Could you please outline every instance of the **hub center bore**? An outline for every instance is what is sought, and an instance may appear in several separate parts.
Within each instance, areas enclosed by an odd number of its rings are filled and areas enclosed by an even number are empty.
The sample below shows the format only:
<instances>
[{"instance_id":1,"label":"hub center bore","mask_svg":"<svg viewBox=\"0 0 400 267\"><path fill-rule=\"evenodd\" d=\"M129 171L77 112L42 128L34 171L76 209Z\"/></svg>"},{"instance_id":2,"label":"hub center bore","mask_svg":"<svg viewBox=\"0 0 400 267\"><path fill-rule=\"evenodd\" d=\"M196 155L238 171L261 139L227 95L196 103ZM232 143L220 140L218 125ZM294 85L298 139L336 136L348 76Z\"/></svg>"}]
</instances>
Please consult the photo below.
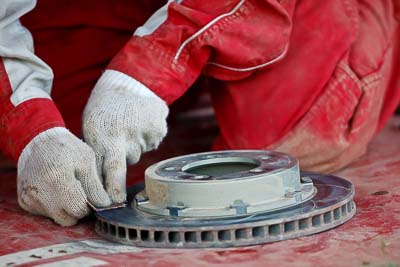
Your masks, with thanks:
<instances>
[{"instance_id":1,"label":"hub center bore","mask_svg":"<svg viewBox=\"0 0 400 267\"><path fill-rule=\"evenodd\" d=\"M232 157L228 158L210 159L202 160L188 164L182 167L182 171L186 172L190 174L199 175L203 175L209 177L214 177L214 179L218 179L218 176L230 174L240 172L244 172L249 171L256 168L260 166L260 162L247 158L243 158Z\"/></svg>"}]
</instances>

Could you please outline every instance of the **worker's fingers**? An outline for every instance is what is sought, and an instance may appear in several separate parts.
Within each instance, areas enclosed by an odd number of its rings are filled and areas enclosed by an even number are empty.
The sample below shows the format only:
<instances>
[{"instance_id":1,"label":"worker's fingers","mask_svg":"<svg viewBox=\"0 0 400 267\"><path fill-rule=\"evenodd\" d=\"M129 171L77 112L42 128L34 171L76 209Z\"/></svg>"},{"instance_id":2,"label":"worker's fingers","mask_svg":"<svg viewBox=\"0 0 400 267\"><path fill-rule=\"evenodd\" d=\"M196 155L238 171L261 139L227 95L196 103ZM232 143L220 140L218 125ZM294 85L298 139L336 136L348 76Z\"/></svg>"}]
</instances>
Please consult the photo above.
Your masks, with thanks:
<instances>
[{"instance_id":1,"label":"worker's fingers","mask_svg":"<svg viewBox=\"0 0 400 267\"><path fill-rule=\"evenodd\" d=\"M149 127L150 129L154 129L150 132L152 133L146 132L143 133L143 138L145 142L145 145L141 147L143 147L143 152L145 152L153 150L157 148L167 133L167 125L165 121L161 122L158 126L154 125L154 122L149 122L150 126Z\"/></svg>"},{"instance_id":2,"label":"worker's fingers","mask_svg":"<svg viewBox=\"0 0 400 267\"><path fill-rule=\"evenodd\" d=\"M37 192L21 194L18 200L22 208L29 212L33 214L40 215L52 218L55 222L63 226L71 226L77 224L78 218L69 214L62 209L60 205L59 206L60 201L64 201L64 196L57 199L49 199L50 194L46 194L50 192L48 192L44 195L38 194ZM79 215L83 215L83 210L82 208ZM75 207L77 205L71 204Z\"/></svg>"},{"instance_id":3,"label":"worker's fingers","mask_svg":"<svg viewBox=\"0 0 400 267\"><path fill-rule=\"evenodd\" d=\"M77 219L82 218L90 214L90 208L87 204L87 198L85 193L79 181L75 180L75 177L71 177L70 182L67 187L63 188L63 190L60 190L59 195L58 203L60 203L58 209L64 211L68 215Z\"/></svg>"},{"instance_id":4,"label":"worker's fingers","mask_svg":"<svg viewBox=\"0 0 400 267\"><path fill-rule=\"evenodd\" d=\"M75 178L80 181L83 190L86 195L88 201L96 207L104 207L111 206L112 202L109 196L105 190L101 182L98 174L96 169L96 165L94 153L89 153L83 157L81 157L80 162L77 162L75 173Z\"/></svg>"},{"instance_id":5,"label":"worker's fingers","mask_svg":"<svg viewBox=\"0 0 400 267\"><path fill-rule=\"evenodd\" d=\"M78 220L79 219L75 217L70 215L65 211L63 209L59 209L55 210L51 209L49 212L48 216L52 218L54 221L62 226L71 226L77 224Z\"/></svg>"},{"instance_id":6,"label":"worker's fingers","mask_svg":"<svg viewBox=\"0 0 400 267\"><path fill-rule=\"evenodd\" d=\"M95 156L96 168L97 174L102 184L103 182L104 184L103 173L102 173L104 158L103 153L98 152L100 151L95 151ZM94 150L97 148L93 148Z\"/></svg>"},{"instance_id":7,"label":"worker's fingers","mask_svg":"<svg viewBox=\"0 0 400 267\"><path fill-rule=\"evenodd\" d=\"M126 158L126 154L125 150L121 149L114 149L108 151L104 158L103 167L103 173L105 186L106 190L114 203L121 203L126 201L126 173L127 169Z\"/></svg>"},{"instance_id":8,"label":"worker's fingers","mask_svg":"<svg viewBox=\"0 0 400 267\"><path fill-rule=\"evenodd\" d=\"M133 142L129 144L127 148L127 152L126 159L128 164L131 165L132 165L138 162L140 158L141 154L141 146L134 142Z\"/></svg>"},{"instance_id":9,"label":"worker's fingers","mask_svg":"<svg viewBox=\"0 0 400 267\"><path fill-rule=\"evenodd\" d=\"M37 215L48 216L47 212L44 208L42 204L37 199L33 197L25 190L20 194L18 194L18 202L21 207L25 210L33 214Z\"/></svg>"}]
</instances>

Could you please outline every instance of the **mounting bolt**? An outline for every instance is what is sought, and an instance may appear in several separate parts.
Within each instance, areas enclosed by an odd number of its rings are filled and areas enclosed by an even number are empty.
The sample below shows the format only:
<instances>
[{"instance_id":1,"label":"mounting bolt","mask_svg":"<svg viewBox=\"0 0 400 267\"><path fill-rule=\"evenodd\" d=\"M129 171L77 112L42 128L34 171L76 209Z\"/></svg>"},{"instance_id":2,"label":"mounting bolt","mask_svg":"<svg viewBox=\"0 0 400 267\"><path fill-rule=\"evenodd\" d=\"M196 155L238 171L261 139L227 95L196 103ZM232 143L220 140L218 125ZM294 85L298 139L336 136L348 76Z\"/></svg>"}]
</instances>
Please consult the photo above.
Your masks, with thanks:
<instances>
[{"instance_id":1,"label":"mounting bolt","mask_svg":"<svg viewBox=\"0 0 400 267\"><path fill-rule=\"evenodd\" d=\"M313 184L313 182L311 178L309 177L301 177L301 183L304 184Z\"/></svg>"},{"instance_id":2,"label":"mounting bolt","mask_svg":"<svg viewBox=\"0 0 400 267\"><path fill-rule=\"evenodd\" d=\"M301 177L301 191L304 192L308 192L312 190L313 190L314 186L312 179L309 177Z\"/></svg>"},{"instance_id":3,"label":"mounting bolt","mask_svg":"<svg viewBox=\"0 0 400 267\"><path fill-rule=\"evenodd\" d=\"M186 208L184 204L185 203L180 202L176 202L178 203L174 206L169 206L165 207L169 210L169 215L171 216L178 217L179 215L179 211L182 210Z\"/></svg>"},{"instance_id":4,"label":"mounting bolt","mask_svg":"<svg viewBox=\"0 0 400 267\"><path fill-rule=\"evenodd\" d=\"M255 173L260 173L264 171L264 170L260 168L256 168L251 170L248 172Z\"/></svg>"},{"instance_id":5,"label":"mounting bolt","mask_svg":"<svg viewBox=\"0 0 400 267\"><path fill-rule=\"evenodd\" d=\"M232 203L231 208L234 208L236 210L236 214L238 215L247 214L247 207L250 205L245 203L241 200L235 200L233 204Z\"/></svg>"},{"instance_id":6,"label":"mounting bolt","mask_svg":"<svg viewBox=\"0 0 400 267\"><path fill-rule=\"evenodd\" d=\"M141 192L139 192L135 197L136 202L138 203L147 202L149 200L147 194L143 191Z\"/></svg>"},{"instance_id":7,"label":"mounting bolt","mask_svg":"<svg viewBox=\"0 0 400 267\"><path fill-rule=\"evenodd\" d=\"M296 191L287 191L284 196L284 197L288 198L292 198L298 193Z\"/></svg>"},{"instance_id":8,"label":"mounting bolt","mask_svg":"<svg viewBox=\"0 0 400 267\"><path fill-rule=\"evenodd\" d=\"M193 179L198 180L206 179L210 177L211 176L205 175L197 175L193 177Z\"/></svg>"}]
</instances>

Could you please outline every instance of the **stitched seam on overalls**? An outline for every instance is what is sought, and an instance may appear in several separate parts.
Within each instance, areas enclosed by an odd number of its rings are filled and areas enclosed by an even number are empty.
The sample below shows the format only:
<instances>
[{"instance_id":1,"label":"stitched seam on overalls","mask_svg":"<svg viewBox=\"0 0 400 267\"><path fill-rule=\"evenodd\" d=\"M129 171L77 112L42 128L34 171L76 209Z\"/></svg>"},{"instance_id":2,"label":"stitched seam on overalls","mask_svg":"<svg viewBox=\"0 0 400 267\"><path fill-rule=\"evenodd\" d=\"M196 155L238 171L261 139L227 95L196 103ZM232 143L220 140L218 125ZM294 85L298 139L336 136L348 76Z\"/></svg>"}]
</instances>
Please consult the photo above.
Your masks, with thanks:
<instances>
[{"instance_id":1,"label":"stitched seam on overalls","mask_svg":"<svg viewBox=\"0 0 400 267\"><path fill-rule=\"evenodd\" d=\"M240 0L238 4L230 11L226 13L222 14L215 18L200 29L189 37L181 44L176 53L174 57L174 62L178 61L179 58L184 49L186 48L188 44L195 40L198 37L204 33L210 28L217 24L220 21L225 19L225 18L233 15L242 7L246 0Z\"/></svg>"}]
</instances>

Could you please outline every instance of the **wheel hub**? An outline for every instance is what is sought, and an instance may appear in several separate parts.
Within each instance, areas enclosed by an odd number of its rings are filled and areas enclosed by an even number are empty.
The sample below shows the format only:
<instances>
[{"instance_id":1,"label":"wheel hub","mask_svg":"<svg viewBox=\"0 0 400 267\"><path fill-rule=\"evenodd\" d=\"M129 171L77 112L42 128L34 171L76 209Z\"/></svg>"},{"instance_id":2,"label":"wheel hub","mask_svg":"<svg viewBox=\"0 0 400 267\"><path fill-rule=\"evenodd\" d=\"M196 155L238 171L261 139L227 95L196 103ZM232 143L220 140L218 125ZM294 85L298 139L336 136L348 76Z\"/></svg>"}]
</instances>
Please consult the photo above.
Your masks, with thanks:
<instances>
[{"instance_id":1,"label":"wheel hub","mask_svg":"<svg viewBox=\"0 0 400 267\"><path fill-rule=\"evenodd\" d=\"M145 173L145 190L140 186L129 188L128 207L95 212L97 217L96 231L106 238L120 243L148 247L218 247L239 246L264 243L302 236L327 230L343 223L355 214L355 205L353 201L354 189L351 183L341 178L334 176L309 173L300 173L298 161L289 155L271 151L246 150L200 153L174 158L157 163L149 167Z\"/></svg>"}]
</instances>

